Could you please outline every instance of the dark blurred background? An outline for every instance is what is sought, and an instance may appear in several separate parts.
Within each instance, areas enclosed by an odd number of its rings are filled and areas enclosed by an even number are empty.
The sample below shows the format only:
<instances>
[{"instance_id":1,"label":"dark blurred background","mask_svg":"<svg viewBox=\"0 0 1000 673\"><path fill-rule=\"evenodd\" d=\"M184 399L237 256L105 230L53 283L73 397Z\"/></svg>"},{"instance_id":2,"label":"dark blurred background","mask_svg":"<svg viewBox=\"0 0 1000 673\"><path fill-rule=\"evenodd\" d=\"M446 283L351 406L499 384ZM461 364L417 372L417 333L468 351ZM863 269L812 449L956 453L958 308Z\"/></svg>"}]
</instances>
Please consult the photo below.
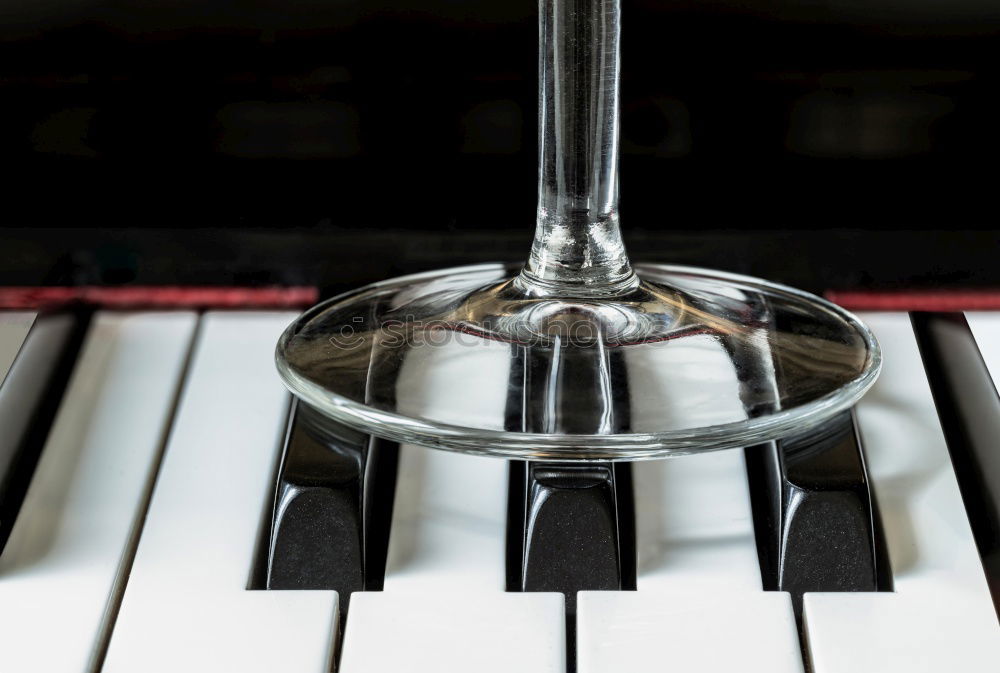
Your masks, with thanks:
<instances>
[{"instance_id":1,"label":"dark blurred background","mask_svg":"<svg viewBox=\"0 0 1000 673\"><path fill-rule=\"evenodd\" d=\"M311 283L330 292L392 275L450 264L524 258L530 241L536 187L536 4L528 0L303 0L4 0L0 10L0 140L4 165L0 284ZM1000 3L981 0L623 0L622 216L633 258L707 265L770 277L815 290L834 288L973 287L1000 285L996 225Z\"/></svg>"}]
</instances>

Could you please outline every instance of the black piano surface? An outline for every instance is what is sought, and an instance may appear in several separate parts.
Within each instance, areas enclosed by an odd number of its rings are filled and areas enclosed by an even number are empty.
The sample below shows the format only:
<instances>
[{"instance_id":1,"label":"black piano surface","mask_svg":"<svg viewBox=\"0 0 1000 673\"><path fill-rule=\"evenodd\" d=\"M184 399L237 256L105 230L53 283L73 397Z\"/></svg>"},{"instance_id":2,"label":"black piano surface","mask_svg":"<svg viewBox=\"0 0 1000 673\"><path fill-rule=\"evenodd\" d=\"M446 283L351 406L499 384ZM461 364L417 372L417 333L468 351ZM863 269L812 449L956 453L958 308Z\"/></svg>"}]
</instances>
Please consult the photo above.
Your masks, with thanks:
<instances>
[{"instance_id":1,"label":"black piano surface","mask_svg":"<svg viewBox=\"0 0 1000 673\"><path fill-rule=\"evenodd\" d=\"M11 6L0 20L0 159L5 171L0 285L63 284L315 284L326 294L398 274L455 264L521 259L529 246L536 188L536 5L526 0L456 4L440 0L312 3L304 7L262 0L237 5L93 0L87 3L27 3ZM994 201L998 149L1000 17L978 0L929 5L777 2L705 3L624 0L622 101L622 220L633 259L709 266L781 280L810 290L986 287L998 285Z\"/></svg>"}]
</instances>

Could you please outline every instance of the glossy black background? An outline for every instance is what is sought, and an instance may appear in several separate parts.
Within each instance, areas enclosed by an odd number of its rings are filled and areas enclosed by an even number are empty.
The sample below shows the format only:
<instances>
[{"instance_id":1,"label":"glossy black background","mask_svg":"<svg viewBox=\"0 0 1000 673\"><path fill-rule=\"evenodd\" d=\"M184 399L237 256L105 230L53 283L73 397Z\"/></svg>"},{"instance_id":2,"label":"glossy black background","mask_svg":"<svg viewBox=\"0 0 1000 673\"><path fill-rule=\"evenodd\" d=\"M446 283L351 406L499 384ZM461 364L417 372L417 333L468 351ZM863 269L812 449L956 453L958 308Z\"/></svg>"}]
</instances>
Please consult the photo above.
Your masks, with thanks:
<instances>
[{"instance_id":1,"label":"glossy black background","mask_svg":"<svg viewBox=\"0 0 1000 673\"><path fill-rule=\"evenodd\" d=\"M8 0L0 14L0 139L3 193L0 284L69 283L317 283L326 293L396 274L449 264L522 258L530 240L535 198L536 6L532 1L384 0L380 2L249 0ZM622 216L633 258L707 265L784 280L811 289L1000 286L996 216L1000 10L985 0L751 0L747 2L623 0L623 105Z\"/></svg>"}]
</instances>

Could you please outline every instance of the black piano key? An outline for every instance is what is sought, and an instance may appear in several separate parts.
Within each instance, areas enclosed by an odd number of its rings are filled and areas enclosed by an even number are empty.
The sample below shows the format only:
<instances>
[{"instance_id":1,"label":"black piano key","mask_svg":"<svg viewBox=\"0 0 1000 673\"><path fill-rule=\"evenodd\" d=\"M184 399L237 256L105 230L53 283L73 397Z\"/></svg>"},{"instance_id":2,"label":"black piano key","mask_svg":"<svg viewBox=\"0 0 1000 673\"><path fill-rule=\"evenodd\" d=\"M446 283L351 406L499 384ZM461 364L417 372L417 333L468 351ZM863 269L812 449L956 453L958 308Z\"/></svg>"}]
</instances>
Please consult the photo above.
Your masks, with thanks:
<instances>
[{"instance_id":1,"label":"black piano key","mask_svg":"<svg viewBox=\"0 0 1000 673\"><path fill-rule=\"evenodd\" d=\"M888 558L867 476L861 444L851 412L845 412L833 420L804 434L748 448L746 458L756 537L764 590L790 591L797 616L801 615L802 595L807 592L866 591L891 590Z\"/></svg>"},{"instance_id":2,"label":"black piano key","mask_svg":"<svg viewBox=\"0 0 1000 673\"><path fill-rule=\"evenodd\" d=\"M342 611L346 610L351 592L362 590L380 590L383 584L390 523L395 487L398 446L349 429L325 417L300 401L293 406L282 460L276 484L267 567L266 583L267 589L334 589L340 593Z\"/></svg>"},{"instance_id":3,"label":"black piano key","mask_svg":"<svg viewBox=\"0 0 1000 673\"><path fill-rule=\"evenodd\" d=\"M575 606L575 593L581 590L635 589L635 539L630 464L595 463L583 465L512 461L510 467L509 518L507 570L508 591L554 591L566 594L568 605Z\"/></svg>"},{"instance_id":4,"label":"black piano key","mask_svg":"<svg viewBox=\"0 0 1000 673\"><path fill-rule=\"evenodd\" d=\"M995 603L1000 610L1000 397L964 315L960 313L914 313L911 317L926 372L966 509Z\"/></svg>"},{"instance_id":5,"label":"black piano key","mask_svg":"<svg viewBox=\"0 0 1000 673\"><path fill-rule=\"evenodd\" d=\"M506 577L508 591L562 592L566 597L568 671L575 670L575 611L577 591L635 589L636 578L635 520L631 465L606 462L570 464L541 461L511 461L508 500ZM609 390L624 391L625 365L620 353L598 344L588 348L562 349L557 342L550 350L519 348L515 356L506 411L506 428L513 431L597 434L628 425L629 405L627 391L612 399ZM560 397L565 390L573 390L572 401ZM593 392L590 400L580 393Z\"/></svg>"},{"instance_id":6,"label":"black piano key","mask_svg":"<svg viewBox=\"0 0 1000 673\"><path fill-rule=\"evenodd\" d=\"M0 552L9 537L74 367L89 324L89 312L76 313L42 314L36 318L0 388Z\"/></svg>"},{"instance_id":7,"label":"black piano key","mask_svg":"<svg viewBox=\"0 0 1000 673\"><path fill-rule=\"evenodd\" d=\"M363 515L363 535L364 587L366 591L383 591L398 469L399 443L371 436L369 440L367 457L362 491Z\"/></svg>"},{"instance_id":8,"label":"black piano key","mask_svg":"<svg viewBox=\"0 0 1000 673\"><path fill-rule=\"evenodd\" d=\"M867 477L862 447L852 412L848 411L805 433L746 448L745 455L763 589L790 592L796 617L800 619L804 592L891 590L891 574L877 510ZM740 395L749 417L774 410L780 404L775 394L787 368L795 366L755 347L749 340L723 338L721 343L731 356L740 386ZM759 298L750 317L762 331L774 326L767 300Z\"/></svg>"}]
</instances>

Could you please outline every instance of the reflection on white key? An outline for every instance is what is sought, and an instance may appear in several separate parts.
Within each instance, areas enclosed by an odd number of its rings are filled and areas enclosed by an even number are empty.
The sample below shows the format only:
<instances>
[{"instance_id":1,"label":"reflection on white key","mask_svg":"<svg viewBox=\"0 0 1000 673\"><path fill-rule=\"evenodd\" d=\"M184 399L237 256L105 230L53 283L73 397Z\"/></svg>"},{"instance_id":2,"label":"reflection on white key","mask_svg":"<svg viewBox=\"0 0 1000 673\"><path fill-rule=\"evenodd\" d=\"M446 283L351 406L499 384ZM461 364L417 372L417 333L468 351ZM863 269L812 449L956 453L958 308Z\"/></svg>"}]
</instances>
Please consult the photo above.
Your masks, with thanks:
<instances>
[{"instance_id":1,"label":"reflection on white key","mask_svg":"<svg viewBox=\"0 0 1000 673\"><path fill-rule=\"evenodd\" d=\"M638 566L637 592L580 592L578 608L578 673L629 673L657 668L708 672L742 670L801 673L803 665L789 595L762 591L743 451L734 450L634 464L633 473L636 502ZM727 354L716 341L707 337L700 341L693 338L687 348L655 350L655 361L628 360L634 419L656 418L657 408L642 408L642 401L649 398L641 384L676 386L676 390L665 391L681 410L690 401L685 398L688 378L697 376L699 366L709 373L715 385L712 404L720 420L730 421L743 416L736 373ZM644 377L638 367L679 367L683 375L675 379Z\"/></svg>"},{"instance_id":2,"label":"reflection on white key","mask_svg":"<svg viewBox=\"0 0 1000 673\"><path fill-rule=\"evenodd\" d=\"M869 671L910 673L950 670L967 672L996 670L1000 661L1000 630L977 552L908 316L904 314L871 314L863 317L881 343L885 362L881 378L857 407L869 474L878 501L890 557L895 593L805 594L804 620L814 673Z\"/></svg>"},{"instance_id":3,"label":"reflection on white key","mask_svg":"<svg viewBox=\"0 0 1000 673\"><path fill-rule=\"evenodd\" d=\"M0 384L2 384L19 350L35 319L36 314L32 312L11 312L0 312Z\"/></svg>"},{"instance_id":4,"label":"reflection on white key","mask_svg":"<svg viewBox=\"0 0 1000 673\"><path fill-rule=\"evenodd\" d=\"M0 559L0 671L60 673L90 670L106 636L108 614L127 569L130 546L142 522L142 508L155 471L163 437L197 318L191 313L147 314L109 314L96 315L10 538Z\"/></svg>"},{"instance_id":5,"label":"reflection on white key","mask_svg":"<svg viewBox=\"0 0 1000 673\"><path fill-rule=\"evenodd\" d=\"M410 350L401 366L396 389L398 413L410 417L423 418L456 425L489 428L496 430L504 430L504 413L507 397L508 370L511 357L511 345L503 342L483 339L455 331L436 329L420 333L423 341L421 345ZM482 372L482 377L468 377L470 371Z\"/></svg>"},{"instance_id":6,"label":"reflection on white key","mask_svg":"<svg viewBox=\"0 0 1000 673\"><path fill-rule=\"evenodd\" d=\"M399 471L383 592L353 593L344 639L340 673L449 673L522 671L526 673L561 673L564 669L565 634L562 595L504 593L507 462L501 459L470 456L406 445L400 450ZM435 385L435 379L420 378L423 371L439 372L464 354L455 344L422 351L403 367L398 391L413 404L405 412L443 420L451 412L476 413L484 422L502 429L510 358L508 345L473 348L484 373L481 381L468 381L469 385L495 384L494 390L470 395L452 385ZM478 405L471 410L466 406L470 398Z\"/></svg>"},{"instance_id":7,"label":"reflection on white key","mask_svg":"<svg viewBox=\"0 0 1000 673\"><path fill-rule=\"evenodd\" d=\"M969 312L965 315L978 346L992 378L995 383L1000 380L1000 312Z\"/></svg>"},{"instance_id":8,"label":"reflection on white key","mask_svg":"<svg viewBox=\"0 0 1000 673\"><path fill-rule=\"evenodd\" d=\"M273 352L279 333L295 316L281 313L215 313L204 316L198 342L102 673L187 673L233 671L244 673L273 673L277 671L316 673L330 670L336 624L337 598L333 591L246 591L259 525L272 489L271 483L288 405L287 397L274 371Z\"/></svg>"},{"instance_id":9,"label":"reflection on white key","mask_svg":"<svg viewBox=\"0 0 1000 673\"><path fill-rule=\"evenodd\" d=\"M707 426L741 420L747 417L739 397L739 386L731 360L716 338L708 335L697 335L675 340L665 341L625 352L628 375L628 383L632 404L631 421L634 432L657 431ZM649 399L660 401L656 406L642 404ZM664 418L664 414L670 414L669 425ZM669 378L662 375L665 371L670 373Z\"/></svg>"}]
</instances>

